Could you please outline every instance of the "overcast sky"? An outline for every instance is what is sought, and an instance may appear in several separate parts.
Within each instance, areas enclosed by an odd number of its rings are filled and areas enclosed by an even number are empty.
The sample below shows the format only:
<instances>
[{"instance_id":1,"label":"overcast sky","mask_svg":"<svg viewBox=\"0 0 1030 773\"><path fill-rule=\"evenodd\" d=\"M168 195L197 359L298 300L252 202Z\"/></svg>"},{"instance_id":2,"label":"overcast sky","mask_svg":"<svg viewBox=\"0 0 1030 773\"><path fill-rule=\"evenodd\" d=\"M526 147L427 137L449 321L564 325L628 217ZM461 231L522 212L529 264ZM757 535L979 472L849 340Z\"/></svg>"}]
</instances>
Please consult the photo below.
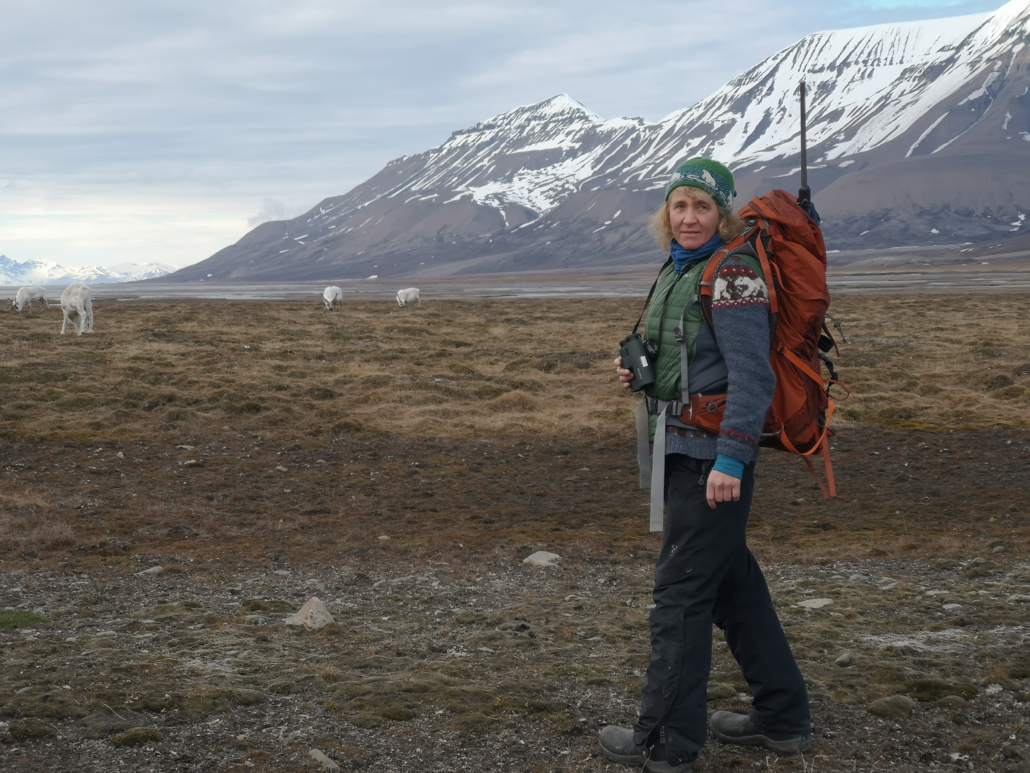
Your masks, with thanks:
<instances>
[{"instance_id":1,"label":"overcast sky","mask_svg":"<svg viewBox=\"0 0 1030 773\"><path fill-rule=\"evenodd\" d=\"M391 0L206 0L4 0L0 36L0 253L19 261L37 257L70 266L159 261L182 267L208 257L264 220L295 216L328 196L342 194L380 170L390 159L439 145L454 131L508 110L565 92L604 118L638 116L653 121L706 97L731 78L808 34L824 30L994 11L1002 0L639 0L631 5L623 0Z\"/></svg>"}]
</instances>

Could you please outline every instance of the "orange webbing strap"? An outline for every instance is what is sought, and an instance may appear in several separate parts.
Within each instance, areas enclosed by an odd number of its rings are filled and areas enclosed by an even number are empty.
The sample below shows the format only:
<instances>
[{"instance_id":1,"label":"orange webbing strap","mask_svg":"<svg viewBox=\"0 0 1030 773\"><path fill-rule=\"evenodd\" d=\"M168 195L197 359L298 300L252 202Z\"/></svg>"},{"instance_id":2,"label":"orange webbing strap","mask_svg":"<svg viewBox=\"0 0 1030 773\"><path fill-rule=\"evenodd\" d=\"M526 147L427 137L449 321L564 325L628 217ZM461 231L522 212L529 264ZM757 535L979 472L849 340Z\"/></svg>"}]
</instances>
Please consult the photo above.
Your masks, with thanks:
<instances>
[{"instance_id":1,"label":"orange webbing strap","mask_svg":"<svg viewBox=\"0 0 1030 773\"><path fill-rule=\"evenodd\" d=\"M831 497L835 497L836 493L835 480L833 474L829 451L828 440L828 436L824 434L823 443L823 452L826 475Z\"/></svg>"},{"instance_id":2,"label":"orange webbing strap","mask_svg":"<svg viewBox=\"0 0 1030 773\"><path fill-rule=\"evenodd\" d=\"M812 369L791 350L781 343L778 352L782 354L793 364L799 369L822 386L825 382L821 375L816 374Z\"/></svg>"},{"instance_id":3,"label":"orange webbing strap","mask_svg":"<svg viewBox=\"0 0 1030 773\"><path fill-rule=\"evenodd\" d=\"M829 452L828 439L829 424L834 410L834 404L831 399L828 406L826 425L819 441L807 452L802 454L796 451L790 443L785 432L781 434L781 439L792 452L802 457L812 476L819 486L825 498L836 497L836 489ZM823 455L827 481L830 490L820 481L809 456L819 449Z\"/></svg>"},{"instance_id":4,"label":"orange webbing strap","mask_svg":"<svg viewBox=\"0 0 1030 773\"><path fill-rule=\"evenodd\" d=\"M755 246L763 273L769 295L770 305L770 312L774 314L778 313L778 304L774 278L763 241L761 231L755 241ZM763 222L763 231L768 230L768 222Z\"/></svg>"},{"instance_id":5,"label":"orange webbing strap","mask_svg":"<svg viewBox=\"0 0 1030 773\"><path fill-rule=\"evenodd\" d=\"M823 482L819 479L812 463L807 456L806 457L802 457L808 468L813 478L819 486L825 499L829 499L831 496Z\"/></svg>"}]
</instances>

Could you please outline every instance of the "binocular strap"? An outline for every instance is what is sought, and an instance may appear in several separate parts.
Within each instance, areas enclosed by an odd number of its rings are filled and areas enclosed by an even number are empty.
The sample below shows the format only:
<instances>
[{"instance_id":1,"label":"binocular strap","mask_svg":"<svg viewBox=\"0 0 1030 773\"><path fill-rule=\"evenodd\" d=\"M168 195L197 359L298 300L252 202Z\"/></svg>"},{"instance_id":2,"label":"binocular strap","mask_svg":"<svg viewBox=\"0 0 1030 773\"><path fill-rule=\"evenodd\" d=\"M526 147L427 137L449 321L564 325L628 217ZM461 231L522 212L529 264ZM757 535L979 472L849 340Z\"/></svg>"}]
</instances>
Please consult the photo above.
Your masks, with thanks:
<instances>
[{"instance_id":1,"label":"binocular strap","mask_svg":"<svg viewBox=\"0 0 1030 773\"><path fill-rule=\"evenodd\" d=\"M649 454L648 431L648 413L646 400L642 400L635 410L638 445L637 459L640 471L640 488L651 491L649 532L662 532L664 528L664 489L666 430L666 416L669 404L663 401L659 403L661 410L657 420L653 446L653 454Z\"/></svg>"}]
</instances>

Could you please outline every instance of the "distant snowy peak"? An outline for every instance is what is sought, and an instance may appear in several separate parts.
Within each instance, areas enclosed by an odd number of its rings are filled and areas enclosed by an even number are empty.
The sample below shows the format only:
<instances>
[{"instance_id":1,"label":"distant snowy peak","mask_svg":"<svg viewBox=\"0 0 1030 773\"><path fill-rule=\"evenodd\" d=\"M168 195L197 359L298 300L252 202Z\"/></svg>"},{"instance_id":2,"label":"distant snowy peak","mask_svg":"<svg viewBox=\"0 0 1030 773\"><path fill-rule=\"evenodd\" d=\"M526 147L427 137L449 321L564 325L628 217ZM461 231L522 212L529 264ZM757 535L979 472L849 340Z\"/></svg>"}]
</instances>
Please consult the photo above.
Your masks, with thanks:
<instances>
[{"instance_id":1,"label":"distant snowy peak","mask_svg":"<svg viewBox=\"0 0 1030 773\"><path fill-rule=\"evenodd\" d=\"M796 93L798 83L805 78L809 94L808 138L811 147L821 146L827 161L874 149L902 135L940 101L987 69L996 71L1009 64L1023 46L1030 29L1030 0L1015 0L994 13L818 33L805 38L740 75L701 103L674 113L660 123L701 137L692 151L732 159L735 167L767 162L797 152L799 115Z\"/></svg>"},{"instance_id":2,"label":"distant snowy peak","mask_svg":"<svg viewBox=\"0 0 1030 773\"><path fill-rule=\"evenodd\" d=\"M80 282L88 285L120 283L164 276L177 270L175 266L159 263L141 264L125 263L109 267L90 266L79 268L68 268L45 260L37 259L19 262L0 255L0 285L13 286L39 285L44 286L60 286Z\"/></svg>"},{"instance_id":3,"label":"distant snowy peak","mask_svg":"<svg viewBox=\"0 0 1030 773\"><path fill-rule=\"evenodd\" d=\"M817 33L803 39L753 67L698 104L672 113L654 125L638 119L604 120L567 95L558 95L535 105L523 106L453 133L445 143L413 158L419 161L403 183L381 194L390 197L446 191L495 207L518 203L539 214L552 210L568 196L596 179L604 185L644 185L666 175L679 158L703 154L726 160L735 170L796 156L799 148L798 83L805 78L809 96L808 137L814 163L838 160L880 147L906 134L942 100L970 84L969 100L985 97L984 104L971 106L982 114L1030 37L1030 0L1014 0L993 13Z\"/></svg>"},{"instance_id":4,"label":"distant snowy peak","mask_svg":"<svg viewBox=\"0 0 1030 773\"><path fill-rule=\"evenodd\" d=\"M816 192L826 238L842 250L914 245L968 243L1003 238L1025 226L1030 158L1030 0L1014 0L993 13L812 34L749 68L707 98L651 124L638 118L603 119L565 94L515 108L455 132L439 146L390 161L378 174L344 194L327 198L299 218L265 223L203 262L178 272L170 281L320 279L513 271L621 264L648 259L654 248L646 229L672 168L685 157L708 156L726 163L734 172L739 202L774 188L799 185L800 127L799 82L806 81L809 185Z\"/></svg>"}]
</instances>

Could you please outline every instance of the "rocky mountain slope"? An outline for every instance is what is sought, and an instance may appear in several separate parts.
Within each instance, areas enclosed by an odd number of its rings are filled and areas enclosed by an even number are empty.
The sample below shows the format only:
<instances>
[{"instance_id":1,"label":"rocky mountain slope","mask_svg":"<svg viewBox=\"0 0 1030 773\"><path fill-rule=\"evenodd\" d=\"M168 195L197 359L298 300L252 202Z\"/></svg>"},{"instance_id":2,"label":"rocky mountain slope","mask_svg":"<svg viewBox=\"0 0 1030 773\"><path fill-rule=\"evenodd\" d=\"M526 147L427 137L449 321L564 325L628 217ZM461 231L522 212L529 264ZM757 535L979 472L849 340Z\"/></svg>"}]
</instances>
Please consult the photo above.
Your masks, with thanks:
<instances>
[{"instance_id":1,"label":"rocky mountain slope","mask_svg":"<svg viewBox=\"0 0 1030 773\"><path fill-rule=\"evenodd\" d=\"M45 260L37 259L19 262L0 254L0 286L24 286L28 285L51 286L63 286L78 282L90 285L119 283L161 277L176 271L176 267L156 262L147 264L126 263L108 267L90 266L79 268L69 268Z\"/></svg>"},{"instance_id":2,"label":"rocky mountain slope","mask_svg":"<svg viewBox=\"0 0 1030 773\"><path fill-rule=\"evenodd\" d=\"M328 199L294 220L265 223L205 261L176 273L172 280L259 281L438 275L619 265L655 261L656 249L646 230L647 217L660 205L663 184L678 159L707 154L728 163L737 175L738 203L771 187L798 187L799 130L798 83L805 77L809 90L809 177L832 250L972 242L1018 235L1030 210L1030 47L1030 0L1014 0L991 14L812 34L743 73L708 98L652 124L639 119L603 120L565 94L514 110L456 132L439 147L391 161L381 172L346 194Z\"/></svg>"}]
</instances>

